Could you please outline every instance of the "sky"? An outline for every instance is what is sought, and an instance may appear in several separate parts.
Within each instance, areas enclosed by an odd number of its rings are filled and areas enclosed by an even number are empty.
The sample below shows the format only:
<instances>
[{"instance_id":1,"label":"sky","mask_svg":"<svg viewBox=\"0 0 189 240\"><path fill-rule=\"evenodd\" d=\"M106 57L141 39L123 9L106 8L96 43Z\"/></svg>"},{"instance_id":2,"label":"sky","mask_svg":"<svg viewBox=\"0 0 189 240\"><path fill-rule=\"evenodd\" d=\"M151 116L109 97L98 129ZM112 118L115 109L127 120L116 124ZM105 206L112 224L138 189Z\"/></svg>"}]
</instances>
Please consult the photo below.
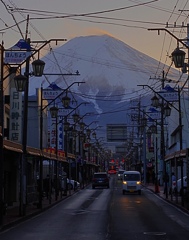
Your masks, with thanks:
<instances>
[{"instance_id":1,"label":"sky","mask_svg":"<svg viewBox=\"0 0 189 240\"><path fill-rule=\"evenodd\" d=\"M172 52L176 47L177 43L175 38L171 37L171 35L162 30L158 36L158 30L150 31L147 29L165 29L168 22L168 30L177 37L182 39L186 37L186 27L181 27L182 24L186 25L188 21L189 5L189 0L116 0L38 0L0 0L0 41L4 41L4 45L6 49L14 45L20 39L26 37L26 30L28 30L27 36L33 40L48 40L54 38L66 38L67 41L75 37L80 36L108 34L122 41L137 50L157 60L169 65L171 61L170 56ZM28 28L26 22L27 16L29 15ZM179 27L174 28L175 25Z\"/></svg>"}]
</instances>

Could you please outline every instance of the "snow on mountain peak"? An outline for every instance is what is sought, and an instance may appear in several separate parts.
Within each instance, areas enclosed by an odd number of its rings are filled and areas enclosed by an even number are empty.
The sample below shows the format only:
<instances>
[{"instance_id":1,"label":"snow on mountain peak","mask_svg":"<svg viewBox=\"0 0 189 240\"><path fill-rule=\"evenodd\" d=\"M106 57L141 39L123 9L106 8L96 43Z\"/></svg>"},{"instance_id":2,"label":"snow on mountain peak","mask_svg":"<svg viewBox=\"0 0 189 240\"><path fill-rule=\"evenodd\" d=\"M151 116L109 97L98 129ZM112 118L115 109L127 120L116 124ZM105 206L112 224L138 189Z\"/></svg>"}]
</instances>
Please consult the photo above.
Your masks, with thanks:
<instances>
[{"instance_id":1,"label":"snow on mountain peak","mask_svg":"<svg viewBox=\"0 0 189 240\"><path fill-rule=\"evenodd\" d=\"M81 36L70 40L63 45L54 49L53 52L48 53L42 60L46 62L45 69L45 73L62 73L62 76L52 75L50 76L46 75L46 82L42 85L45 89L50 83L54 82L61 88L65 89L73 82L83 81L86 83L79 85L74 84L70 90L81 94L81 98L88 97L91 102L95 103L96 109L100 112L101 108L94 98L98 96L98 99L113 98L119 101L124 101L126 98L125 94L129 98L137 95L138 84L152 84L154 80L149 80L150 76L154 76L156 72L159 62L136 50L119 40L108 35L103 35L99 36ZM44 83L44 77L40 82L39 78L34 78L34 76L30 82L29 91L29 95L35 94L35 89L40 87L42 80ZM81 76L66 76L65 73L74 73L78 70Z\"/></svg>"}]
</instances>

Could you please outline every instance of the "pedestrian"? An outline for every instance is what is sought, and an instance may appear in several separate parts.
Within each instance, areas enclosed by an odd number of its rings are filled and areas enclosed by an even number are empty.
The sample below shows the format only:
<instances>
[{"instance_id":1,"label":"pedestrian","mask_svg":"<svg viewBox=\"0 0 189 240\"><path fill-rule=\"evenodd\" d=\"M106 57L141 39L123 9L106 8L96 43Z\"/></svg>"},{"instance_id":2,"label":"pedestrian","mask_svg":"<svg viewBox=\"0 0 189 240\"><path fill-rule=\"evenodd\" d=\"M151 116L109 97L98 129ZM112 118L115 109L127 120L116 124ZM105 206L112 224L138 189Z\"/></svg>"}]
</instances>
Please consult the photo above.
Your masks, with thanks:
<instances>
[{"instance_id":1,"label":"pedestrian","mask_svg":"<svg viewBox=\"0 0 189 240\"><path fill-rule=\"evenodd\" d=\"M176 177L173 171L172 173L171 180L171 184L169 193L170 195L174 193L176 193Z\"/></svg>"},{"instance_id":2,"label":"pedestrian","mask_svg":"<svg viewBox=\"0 0 189 240\"><path fill-rule=\"evenodd\" d=\"M153 169L152 174L152 183L155 184L155 173Z\"/></svg>"},{"instance_id":3,"label":"pedestrian","mask_svg":"<svg viewBox=\"0 0 189 240\"><path fill-rule=\"evenodd\" d=\"M164 194L166 194L168 190L169 178L169 176L167 172L165 172L165 174L163 178L164 186Z\"/></svg>"},{"instance_id":4,"label":"pedestrian","mask_svg":"<svg viewBox=\"0 0 189 240\"><path fill-rule=\"evenodd\" d=\"M146 176L146 180L149 185L150 182L150 174L147 170Z\"/></svg>"},{"instance_id":5,"label":"pedestrian","mask_svg":"<svg viewBox=\"0 0 189 240\"><path fill-rule=\"evenodd\" d=\"M47 175L47 176L44 180L44 190L46 198L48 199L49 197L50 183L49 175Z\"/></svg>"}]
</instances>

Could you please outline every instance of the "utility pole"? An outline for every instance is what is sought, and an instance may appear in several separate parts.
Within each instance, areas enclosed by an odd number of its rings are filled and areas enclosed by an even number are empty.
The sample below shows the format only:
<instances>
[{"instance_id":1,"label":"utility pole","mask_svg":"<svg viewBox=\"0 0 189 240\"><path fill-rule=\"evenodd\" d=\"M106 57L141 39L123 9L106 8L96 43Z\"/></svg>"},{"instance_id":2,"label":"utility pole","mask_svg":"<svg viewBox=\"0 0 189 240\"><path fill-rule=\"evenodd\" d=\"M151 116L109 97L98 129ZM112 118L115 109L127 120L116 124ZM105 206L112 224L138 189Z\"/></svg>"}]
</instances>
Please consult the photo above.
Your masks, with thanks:
<instances>
[{"instance_id":1,"label":"utility pole","mask_svg":"<svg viewBox=\"0 0 189 240\"><path fill-rule=\"evenodd\" d=\"M160 147L161 159L163 162L163 179L164 185L165 183L164 189L166 196L167 199L168 197L168 176L166 168L165 157L165 139L164 122L164 100L162 97L161 108L161 142ZM165 74L163 70L162 83L162 90L165 86Z\"/></svg>"},{"instance_id":2,"label":"utility pole","mask_svg":"<svg viewBox=\"0 0 189 240\"><path fill-rule=\"evenodd\" d=\"M0 72L1 70L0 89L0 121L1 119L0 126L1 129L0 134L0 227L3 223L4 207L4 161L3 146L4 122L4 106L3 87L4 68L4 63L3 65L4 59L4 48L3 43L2 43L0 51L1 51L1 67Z\"/></svg>"}]
</instances>

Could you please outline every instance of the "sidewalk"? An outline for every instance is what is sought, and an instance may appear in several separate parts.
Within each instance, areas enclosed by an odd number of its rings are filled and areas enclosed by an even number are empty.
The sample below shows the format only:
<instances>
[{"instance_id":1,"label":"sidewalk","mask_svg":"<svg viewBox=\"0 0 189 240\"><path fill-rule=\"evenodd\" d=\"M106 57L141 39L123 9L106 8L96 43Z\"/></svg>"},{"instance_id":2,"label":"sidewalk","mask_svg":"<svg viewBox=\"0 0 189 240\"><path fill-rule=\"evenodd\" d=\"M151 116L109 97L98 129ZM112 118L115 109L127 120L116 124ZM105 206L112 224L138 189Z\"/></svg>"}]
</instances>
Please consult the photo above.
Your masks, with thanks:
<instances>
[{"instance_id":1,"label":"sidewalk","mask_svg":"<svg viewBox=\"0 0 189 240\"><path fill-rule=\"evenodd\" d=\"M189 202L186 202L186 200L184 200L184 203L182 207L182 200L181 196L170 195L168 192L167 196L165 193L164 195L164 187L162 186L155 187L155 185L151 183L144 185L144 187L145 187L152 191L153 192L154 192L160 197L164 199L164 200L177 207L184 212L189 214L189 208L186 206L189 206Z\"/></svg>"},{"instance_id":2,"label":"sidewalk","mask_svg":"<svg viewBox=\"0 0 189 240\"><path fill-rule=\"evenodd\" d=\"M80 189L76 190L71 190L67 192L67 196L59 196L57 200L55 200L55 196L53 194L50 202L45 196L42 202L42 209L37 208L37 204L28 204L26 208L26 212L25 216L19 216L19 205L10 207L7 208L6 213L3 217L3 223L1 227L0 225L0 231L3 230L7 229L17 224L26 220L27 219L31 218L31 217L41 213L42 212L55 205L65 199L69 197L78 191Z\"/></svg>"}]
</instances>

